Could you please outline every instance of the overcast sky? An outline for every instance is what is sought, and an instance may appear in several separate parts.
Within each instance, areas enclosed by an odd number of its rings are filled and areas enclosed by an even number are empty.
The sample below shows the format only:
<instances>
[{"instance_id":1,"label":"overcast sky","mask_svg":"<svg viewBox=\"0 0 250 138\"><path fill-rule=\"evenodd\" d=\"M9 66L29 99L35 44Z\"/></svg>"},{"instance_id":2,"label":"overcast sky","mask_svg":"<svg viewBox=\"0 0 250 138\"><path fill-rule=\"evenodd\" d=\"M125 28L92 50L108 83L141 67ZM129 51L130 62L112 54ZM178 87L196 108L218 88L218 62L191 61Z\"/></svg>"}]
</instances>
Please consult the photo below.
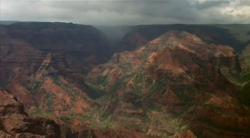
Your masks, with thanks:
<instances>
[{"instance_id":1,"label":"overcast sky","mask_svg":"<svg viewBox=\"0 0 250 138\"><path fill-rule=\"evenodd\" d=\"M250 0L0 0L0 20L10 20L33 21L58 21L79 23L83 24L104 25L123 25L146 24L161 24L184 23L196 24L205 23L250 23Z\"/></svg>"}]
</instances>

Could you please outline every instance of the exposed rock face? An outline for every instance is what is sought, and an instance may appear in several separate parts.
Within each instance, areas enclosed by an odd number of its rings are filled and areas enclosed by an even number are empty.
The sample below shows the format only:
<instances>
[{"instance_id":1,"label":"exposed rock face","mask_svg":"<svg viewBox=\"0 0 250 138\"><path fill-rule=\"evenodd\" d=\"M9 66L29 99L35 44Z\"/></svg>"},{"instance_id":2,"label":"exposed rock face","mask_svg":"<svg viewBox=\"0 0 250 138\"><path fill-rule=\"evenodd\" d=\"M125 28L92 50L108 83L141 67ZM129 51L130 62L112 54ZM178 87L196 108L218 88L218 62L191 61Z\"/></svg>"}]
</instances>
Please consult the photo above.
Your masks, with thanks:
<instances>
[{"instance_id":1,"label":"exposed rock face","mask_svg":"<svg viewBox=\"0 0 250 138\"><path fill-rule=\"evenodd\" d=\"M3 138L55 138L59 138L60 136L60 128L57 124L50 120L42 118L32 118L27 115L24 111L24 109L23 105L16 100L16 98L9 93L5 91L1 90L0 93L0 137Z\"/></svg>"},{"instance_id":2,"label":"exposed rock face","mask_svg":"<svg viewBox=\"0 0 250 138\"><path fill-rule=\"evenodd\" d=\"M101 65L94 69L89 75L89 79L93 84L97 84L96 87L108 94L111 100L106 104L106 112L109 112L114 119L126 126L135 128L145 132L150 136L171 136L180 134L186 132L190 129L199 137L249 137L250 135L245 128L249 128L250 113L248 108L244 109L237 99L237 87L230 83L221 73L221 68L226 68L232 71L237 71L239 67L237 56L232 48L221 45L208 44L196 36L188 33L170 32L150 42L145 46L133 52L125 52L115 55L108 64ZM169 120L180 120L175 123ZM146 122L143 118L147 118ZM244 127L240 126L244 123ZM158 124L153 124L159 122Z\"/></svg>"},{"instance_id":3,"label":"exposed rock face","mask_svg":"<svg viewBox=\"0 0 250 138\"><path fill-rule=\"evenodd\" d=\"M48 119L42 118L34 118L30 117L25 113L23 105L19 102L18 102L16 98L7 91L1 90L0 93L0 137L3 138L84 138L88 137L103 138L109 138L113 137L120 138L128 138L126 137L135 138L147 138L144 134L127 130L115 130L109 129L111 130L99 129L93 129L86 126L83 126L79 132L72 132L72 130L67 127L59 126L53 121Z\"/></svg>"},{"instance_id":4,"label":"exposed rock face","mask_svg":"<svg viewBox=\"0 0 250 138\"><path fill-rule=\"evenodd\" d=\"M74 115L84 115L90 108L94 108L95 104L88 97L93 95L96 96L94 93L90 93L84 82L84 78L82 73L80 71L85 63L87 68L93 65L87 63L87 60L94 56L100 57L106 55L105 51L101 50L106 45L105 40L101 34L95 28L88 26L81 26L68 24L38 23L20 23L2 27L0 29L1 42L0 49L0 87L7 89L21 102L24 104L26 110L34 116L57 117L62 117ZM70 52L84 50L88 50L87 54L78 55ZM97 62L102 62L104 58L100 58ZM100 52L95 50L100 47ZM64 50L63 53L60 49ZM91 63L95 64L92 60ZM76 33L75 30L79 30Z\"/></svg>"},{"instance_id":5,"label":"exposed rock face","mask_svg":"<svg viewBox=\"0 0 250 138\"><path fill-rule=\"evenodd\" d=\"M12 39L8 37L4 34L5 35L1 35L0 56L0 65L1 63L0 74L1 72L0 79L1 83L0 84L3 87L7 86L9 82L10 82L15 79L18 79L26 77L30 77L30 74L33 73L36 68L41 62L43 57L40 51L37 50L31 47L31 45L21 40ZM24 80L24 82L26 81L28 80Z\"/></svg>"},{"instance_id":6,"label":"exposed rock face","mask_svg":"<svg viewBox=\"0 0 250 138\"><path fill-rule=\"evenodd\" d=\"M151 75L154 79L158 79L165 74L175 79L182 78L179 83L183 82L190 83L194 83L196 79L201 79L196 83L200 83L200 81L207 81L206 76L211 76L211 79L222 79L218 76L220 75L218 70L220 66L221 67L225 66L232 69L236 69L237 65L236 63L237 59L233 49L228 47L216 45L211 45L207 44L200 39L196 36L186 33L178 33L175 32L166 34L161 37L154 40L150 42L144 47L133 52L124 52L116 55L111 59L110 63L99 66L93 69L89 75L91 79L97 80L100 75L104 77L108 77L108 81L114 82L123 77L127 75L132 74L139 71L146 71L147 75ZM191 78L192 75L198 78ZM127 70L132 69L129 71Z\"/></svg>"},{"instance_id":7,"label":"exposed rock face","mask_svg":"<svg viewBox=\"0 0 250 138\"><path fill-rule=\"evenodd\" d=\"M173 25L159 26L137 26L122 39L120 51L131 50L131 52L116 53L111 60L105 64L94 67L96 64L103 63L111 54L106 40L100 32L90 26L58 23L18 23L7 26L0 26L0 86L5 88L10 92L0 91L0 137L59 137L59 127L54 122L47 119L29 117L24 110L33 116L38 116L52 119L61 125L65 125L65 132L61 134L62 138L88 137L107 138L111 137L124 138L164 137L187 138L203 137L207 138L216 137L234 138L239 137L249 137L250 120L249 99L248 90L250 85L244 85L243 89L244 93L238 93L240 88L226 79L222 69L235 73L240 71L237 55L233 49L222 44L229 44L233 47L239 44L234 38L230 36L228 31L220 28L204 26ZM184 30L195 34L183 32L171 32L171 30ZM247 70L248 65L245 57L243 70ZM86 73L94 66L86 78ZM241 102L242 96L247 105ZM247 49L244 55L248 55ZM25 105L20 104L17 100Z\"/></svg>"},{"instance_id":8,"label":"exposed rock face","mask_svg":"<svg viewBox=\"0 0 250 138\"><path fill-rule=\"evenodd\" d=\"M84 130L83 128L80 132L76 134L78 136L76 137L83 138L91 137L98 138L147 138L144 134L137 132L135 132L127 130L111 130L113 129L106 130L94 129L85 128Z\"/></svg>"},{"instance_id":9,"label":"exposed rock face","mask_svg":"<svg viewBox=\"0 0 250 138\"><path fill-rule=\"evenodd\" d=\"M55 54L53 53L45 54L38 50L34 48L29 44L18 40L12 39L8 40L6 38L4 43L0 46L2 50L1 53L1 66L1 76L1 81L5 88L9 89L12 93L14 95L25 105L26 109L30 109L34 107L43 111L52 112L59 114L63 112L68 112L65 114L70 114L71 112L84 113L90 104L86 97L87 93L85 93L84 86L79 86L79 82L84 84L84 81L79 81L81 75L80 74L78 78L73 76L78 72L74 73L64 66L67 64L61 60L63 59L55 59ZM48 102L47 98L52 100Z\"/></svg>"}]
</instances>

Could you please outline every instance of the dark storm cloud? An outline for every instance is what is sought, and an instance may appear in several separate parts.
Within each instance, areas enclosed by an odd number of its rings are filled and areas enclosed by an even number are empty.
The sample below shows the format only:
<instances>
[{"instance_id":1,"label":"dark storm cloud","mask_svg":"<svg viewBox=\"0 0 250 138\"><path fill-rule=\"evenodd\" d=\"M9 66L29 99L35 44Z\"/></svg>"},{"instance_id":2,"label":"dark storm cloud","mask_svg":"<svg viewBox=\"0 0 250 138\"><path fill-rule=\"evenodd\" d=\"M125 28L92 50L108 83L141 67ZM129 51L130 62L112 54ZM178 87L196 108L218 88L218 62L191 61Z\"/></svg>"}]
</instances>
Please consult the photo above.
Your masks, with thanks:
<instances>
[{"instance_id":1,"label":"dark storm cloud","mask_svg":"<svg viewBox=\"0 0 250 138\"><path fill-rule=\"evenodd\" d=\"M74 22L86 24L105 25L134 24L154 24L177 23L250 23L250 0L0 0L0 19L11 20L25 20L48 21L61 21Z\"/></svg>"}]
</instances>

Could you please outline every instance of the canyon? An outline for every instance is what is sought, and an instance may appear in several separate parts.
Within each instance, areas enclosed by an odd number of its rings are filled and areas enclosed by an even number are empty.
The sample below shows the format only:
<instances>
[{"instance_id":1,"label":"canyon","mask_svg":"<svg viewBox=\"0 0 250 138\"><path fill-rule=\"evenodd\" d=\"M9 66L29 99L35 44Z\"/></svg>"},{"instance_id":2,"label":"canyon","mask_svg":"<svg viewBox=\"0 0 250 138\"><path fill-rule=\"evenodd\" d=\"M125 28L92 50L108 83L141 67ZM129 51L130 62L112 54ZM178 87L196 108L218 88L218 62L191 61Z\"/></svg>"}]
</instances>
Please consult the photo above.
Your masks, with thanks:
<instances>
[{"instance_id":1,"label":"canyon","mask_svg":"<svg viewBox=\"0 0 250 138\"><path fill-rule=\"evenodd\" d=\"M35 137L62 138L87 137L108 138L112 137L119 138L160 138L164 137L185 138L193 138L197 137L212 138L235 138L239 137L246 138L250 137L250 109L249 105L250 61L249 55L250 35L247 25L152 25L126 26L122 36L111 39L107 32L110 28L98 29L92 26L67 23L29 22L20 22L0 26L0 114L0 137ZM242 31L236 30L239 26L246 29Z\"/></svg>"}]
</instances>

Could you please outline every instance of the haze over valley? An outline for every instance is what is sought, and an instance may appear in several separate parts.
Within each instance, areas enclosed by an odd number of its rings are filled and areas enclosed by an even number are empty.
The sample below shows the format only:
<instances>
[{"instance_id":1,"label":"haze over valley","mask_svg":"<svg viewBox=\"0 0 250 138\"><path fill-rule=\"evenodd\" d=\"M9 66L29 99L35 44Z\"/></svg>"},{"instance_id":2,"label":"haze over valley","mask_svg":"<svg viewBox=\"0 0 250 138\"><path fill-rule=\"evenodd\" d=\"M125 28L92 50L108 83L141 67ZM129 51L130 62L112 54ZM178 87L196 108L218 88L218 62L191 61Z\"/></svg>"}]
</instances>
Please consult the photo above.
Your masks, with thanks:
<instances>
[{"instance_id":1,"label":"haze over valley","mask_svg":"<svg viewBox=\"0 0 250 138\"><path fill-rule=\"evenodd\" d=\"M246 0L138 0L134 1L124 0L104 0L77 0L73 1L61 0L52 1L46 0L0 0L0 138L126 138L250 138L250 23L250 3Z\"/></svg>"}]
</instances>

